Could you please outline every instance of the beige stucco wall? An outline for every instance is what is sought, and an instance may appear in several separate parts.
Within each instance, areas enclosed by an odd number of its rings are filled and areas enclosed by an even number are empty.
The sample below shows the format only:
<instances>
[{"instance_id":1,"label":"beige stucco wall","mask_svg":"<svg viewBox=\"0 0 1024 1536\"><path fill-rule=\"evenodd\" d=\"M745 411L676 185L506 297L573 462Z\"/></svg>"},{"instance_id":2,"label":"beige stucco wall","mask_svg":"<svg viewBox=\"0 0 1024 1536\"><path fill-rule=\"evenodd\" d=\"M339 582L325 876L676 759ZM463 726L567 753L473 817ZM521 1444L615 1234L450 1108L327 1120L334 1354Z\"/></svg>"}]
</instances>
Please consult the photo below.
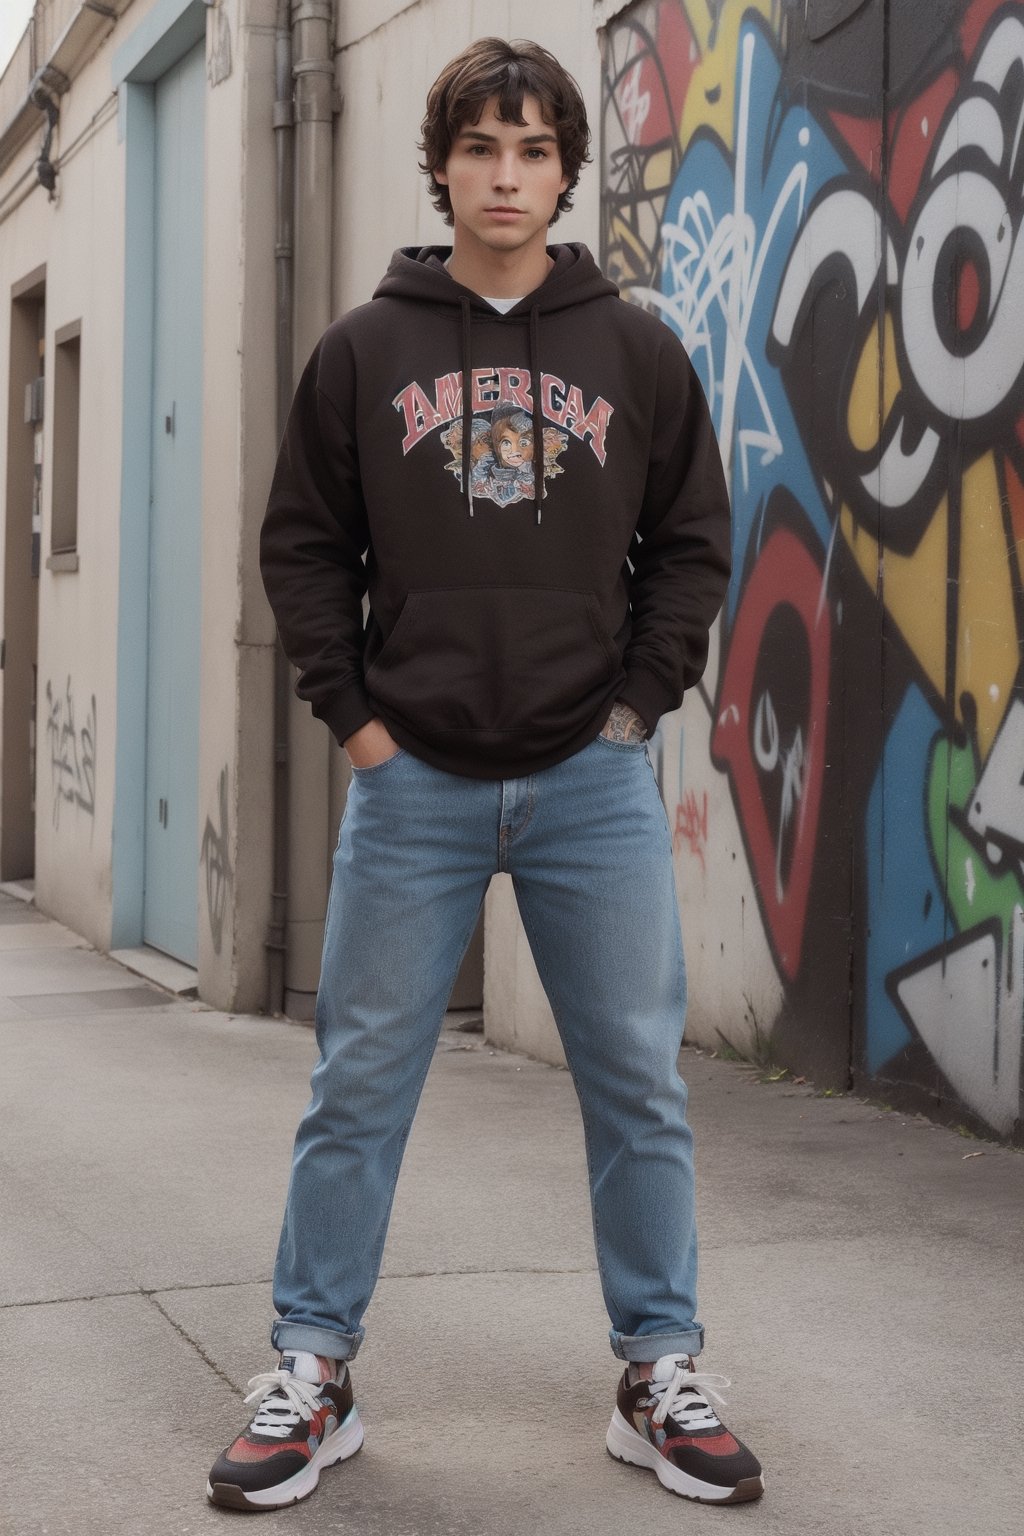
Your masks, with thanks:
<instances>
[{"instance_id":1,"label":"beige stucco wall","mask_svg":"<svg viewBox=\"0 0 1024 1536\"><path fill-rule=\"evenodd\" d=\"M276 447L274 313L274 137L271 118L274 60L274 0L234 0L207 27L227 25L233 54L231 74L208 91L204 421L203 652L222 664L203 668L200 731L200 848L209 830L223 838L227 850L223 922L214 921L215 877L205 856L200 865L199 995L222 1008L258 1009L265 1000L264 948L271 892L272 738L274 628L258 573L258 535Z\"/></svg>"},{"instance_id":2,"label":"beige stucco wall","mask_svg":"<svg viewBox=\"0 0 1024 1536\"><path fill-rule=\"evenodd\" d=\"M202 611L197 872L200 995L224 1007L259 1007L265 995L264 950L270 891L273 624L257 573L258 530L276 449L274 393L274 139L272 125L274 0L226 0L207 17L202 494ZM47 366L42 559L49 549L54 330L73 318L82 320L78 572L40 575L36 880L36 903L102 948L110 947L117 689L117 630L121 502L126 144L118 139L117 100L111 77L111 57L152 10L151 0L135 0L64 95L50 156L61 164L56 202L37 186L0 227L4 302L0 307L0 356L6 357L10 283L45 262ZM83 778L83 731L94 732L95 791L92 811L58 793ZM223 917L214 922L203 835L212 832L227 881ZM0 199L30 170L42 137L41 127L0 178ZM228 34L233 66L225 79L211 79L214 29ZM68 770L58 732L72 722L78 739L77 769ZM0 370L0 432L6 432L7 369Z\"/></svg>"},{"instance_id":3,"label":"beige stucco wall","mask_svg":"<svg viewBox=\"0 0 1024 1536\"><path fill-rule=\"evenodd\" d=\"M38 904L103 948L109 943L111 903L110 877L115 753L116 635L110 616L116 612L120 476L123 247L123 200L109 40L95 54L64 99L50 159L68 155L52 202L38 185L0 226L4 301L0 308L0 357L7 359L11 285L40 265L46 266L46 367L37 706L36 807L36 892ZM50 546L53 437L53 340L55 331L70 321L81 320L81 376L78 521L79 571L58 573L45 569ZM15 187L31 170L43 136L40 128L0 178L0 193ZM0 371L0 419L6 432L8 372ZM0 454L6 461L6 441L0 441Z\"/></svg>"},{"instance_id":4,"label":"beige stucco wall","mask_svg":"<svg viewBox=\"0 0 1024 1536\"><path fill-rule=\"evenodd\" d=\"M264 943L270 906L271 874L273 657L275 632L258 573L258 535L276 447L275 401L274 140L272 121L275 0L232 0L224 8L232 47L232 73L207 91L206 234L202 595L203 637L199 782L200 849L208 831L226 845L224 909L220 919L216 907L217 872L208 855L200 861L199 931L200 996L224 1008L259 1009L265 1001Z\"/></svg>"},{"instance_id":5,"label":"beige stucco wall","mask_svg":"<svg viewBox=\"0 0 1024 1536\"><path fill-rule=\"evenodd\" d=\"M419 168L417 144L427 90L445 62L476 36L531 37L553 51L575 75L585 95L596 142L600 65L591 0L562 0L557 6L540 0L488 0L468 6L460 0L437 0L424 4L356 0L342 6L339 31L338 80L343 99L336 153L336 300L339 313L370 298L396 246L450 241L450 231L431 205ZM581 240L597 248L599 199L596 168L586 167L570 214L561 216L553 231L554 239Z\"/></svg>"}]
</instances>

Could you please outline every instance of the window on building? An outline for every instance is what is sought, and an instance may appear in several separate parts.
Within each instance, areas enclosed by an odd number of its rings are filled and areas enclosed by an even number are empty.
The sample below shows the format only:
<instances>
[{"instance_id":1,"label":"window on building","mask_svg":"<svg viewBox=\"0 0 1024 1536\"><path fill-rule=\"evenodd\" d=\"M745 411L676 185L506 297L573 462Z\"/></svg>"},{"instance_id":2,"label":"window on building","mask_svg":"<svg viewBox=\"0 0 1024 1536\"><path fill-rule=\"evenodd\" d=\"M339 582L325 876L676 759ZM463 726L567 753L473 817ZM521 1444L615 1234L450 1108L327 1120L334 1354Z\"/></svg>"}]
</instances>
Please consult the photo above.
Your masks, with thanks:
<instances>
[{"instance_id":1,"label":"window on building","mask_svg":"<svg viewBox=\"0 0 1024 1536\"><path fill-rule=\"evenodd\" d=\"M53 467L52 479L51 558L47 563L53 568L68 568L67 557L76 556L73 569L77 567L78 529L78 484L81 321L75 320L57 330L54 341Z\"/></svg>"}]
</instances>

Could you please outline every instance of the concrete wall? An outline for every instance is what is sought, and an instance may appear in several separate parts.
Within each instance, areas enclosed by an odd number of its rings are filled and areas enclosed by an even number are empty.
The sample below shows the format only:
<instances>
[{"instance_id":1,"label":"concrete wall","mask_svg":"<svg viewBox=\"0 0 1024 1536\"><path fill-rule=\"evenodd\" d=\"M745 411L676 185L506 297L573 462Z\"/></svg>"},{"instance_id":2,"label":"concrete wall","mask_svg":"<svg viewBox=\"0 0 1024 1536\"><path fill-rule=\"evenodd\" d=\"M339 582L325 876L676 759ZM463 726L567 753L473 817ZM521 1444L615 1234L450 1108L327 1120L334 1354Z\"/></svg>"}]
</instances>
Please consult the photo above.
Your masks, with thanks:
<instances>
[{"instance_id":1,"label":"concrete wall","mask_svg":"<svg viewBox=\"0 0 1024 1536\"><path fill-rule=\"evenodd\" d=\"M715 664L678 719L664 722L667 800L673 821L693 991L689 1032L836 1082L921 1102L1005 1134L1020 1133L1021 1038L1024 1021L1024 698L1021 669L1024 538L1024 264L1021 259L1024 7L990 0L796 7L727 0L713 28L704 4L646 0L618 18L609 30L604 87L602 259L632 299L657 309L685 342L710 394L733 495L735 568Z\"/></svg>"},{"instance_id":2,"label":"concrete wall","mask_svg":"<svg viewBox=\"0 0 1024 1536\"><path fill-rule=\"evenodd\" d=\"M36 268L46 266L46 365L36 739L36 889L40 906L105 948L110 934L110 850L113 820L116 672L116 634L110 622L117 594L116 546L120 507L120 407L123 263L123 197L117 144L116 100L110 88L110 41L97 50L65 97L50 156L69 155L54 201L38 185L0 225L3 301L0 305L0 357L8 358L11 287ZM72 320L82 320L78 503L79 570L54 572L44 564L50 547L53 436L53 335ZM8 194L30 177L43 133L39 131L4 170L0 186ZM0 369L0 433L7 426L7 367ZM7 462L6 438L0 439L0 461Z\"/></svg>"}]
</instances>

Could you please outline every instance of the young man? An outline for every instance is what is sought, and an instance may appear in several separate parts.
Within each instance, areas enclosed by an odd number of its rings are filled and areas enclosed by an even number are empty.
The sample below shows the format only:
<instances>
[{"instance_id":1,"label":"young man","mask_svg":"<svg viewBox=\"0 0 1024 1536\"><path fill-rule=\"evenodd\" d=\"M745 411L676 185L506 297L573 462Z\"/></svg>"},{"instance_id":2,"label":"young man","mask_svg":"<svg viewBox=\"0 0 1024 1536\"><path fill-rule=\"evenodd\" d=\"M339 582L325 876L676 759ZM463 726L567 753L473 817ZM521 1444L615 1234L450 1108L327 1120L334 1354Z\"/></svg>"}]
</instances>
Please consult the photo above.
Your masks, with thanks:
<instances>
[{"instance_id":1,"label":"young man","mask_svg":"<svg viewBox=\"0 0 1024 1536\"><path fill-rule=\"evenodd\" d=\"M606 1445L683 1496L725 1502L757 1498L764 1488L758 1460L723 1427L708 1401L721 1378L696 1372L704 1331L695 1318L696 1246L691 1138L677 1063L685 1010L685 974L668 824L646 738L700 676L729 573L729 510L706 401L681 345L659 320L620 300L583 245L546 246L548 226L569 206L590 139L580 90L552 56L535 44L483 39L450 63L430 91L423 131L424 168L437 207L454 227L453 247L398 251L373 300L327 328L302 374L280 451L261 541L264 582L303 696L349 752L353 775L335 857L316 1013L319 1058L297 1139L274 1281L276 1368L249 1382L256 1416L210 1472L209 1497L247 1510L278 1507L311 1493L322 1467L351 1455L363 1441L348 1368L364 1336L361 1320L375 1285L401 1157L453 984L493 873L507 870L573 1074L583 1113L599 1267L615 1355L625 1363Z\"/></svg>"}]
</instances>

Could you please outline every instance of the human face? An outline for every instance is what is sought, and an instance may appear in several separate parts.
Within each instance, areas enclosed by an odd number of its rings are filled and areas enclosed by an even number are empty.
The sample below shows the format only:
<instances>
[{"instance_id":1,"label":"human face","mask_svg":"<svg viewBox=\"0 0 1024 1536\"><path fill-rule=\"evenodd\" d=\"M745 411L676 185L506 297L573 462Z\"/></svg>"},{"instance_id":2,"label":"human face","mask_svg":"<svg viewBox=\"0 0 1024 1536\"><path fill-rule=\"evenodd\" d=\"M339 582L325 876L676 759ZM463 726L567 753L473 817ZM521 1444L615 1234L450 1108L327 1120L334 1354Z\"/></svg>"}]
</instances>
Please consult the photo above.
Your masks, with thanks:
<instances>
[{"instance_id":1,"label":"human face","mask_svg":"<svg viewBox=\"0 0 1024 1536\"><path fill-rule=\"evenodd\" d=\"M500 428L495 440L495 444L499 461L503 467L510 468L518 467L529 461L532 455L532 432L520 433L510 426L506 425Z\"/></svg>"},{"instance_id":2,"label":"human face","mask_svg":"<svg viewBox=\"0 0 1024 1536\"><path fill-rule=\"evenodd\" d=\"M466 253L523 254L536 248L542 252L546 243L547 231L561 193L567 189L569 178L563 174L556 132L544 120L538 99L527 94L523 100L524 125L502 122L497 115L498 97L489 98L477 123L465 123L454 140L445 168L434 173L437 182L448 187L454 220L456 248Z\"/></svg>"}]
</instances>

